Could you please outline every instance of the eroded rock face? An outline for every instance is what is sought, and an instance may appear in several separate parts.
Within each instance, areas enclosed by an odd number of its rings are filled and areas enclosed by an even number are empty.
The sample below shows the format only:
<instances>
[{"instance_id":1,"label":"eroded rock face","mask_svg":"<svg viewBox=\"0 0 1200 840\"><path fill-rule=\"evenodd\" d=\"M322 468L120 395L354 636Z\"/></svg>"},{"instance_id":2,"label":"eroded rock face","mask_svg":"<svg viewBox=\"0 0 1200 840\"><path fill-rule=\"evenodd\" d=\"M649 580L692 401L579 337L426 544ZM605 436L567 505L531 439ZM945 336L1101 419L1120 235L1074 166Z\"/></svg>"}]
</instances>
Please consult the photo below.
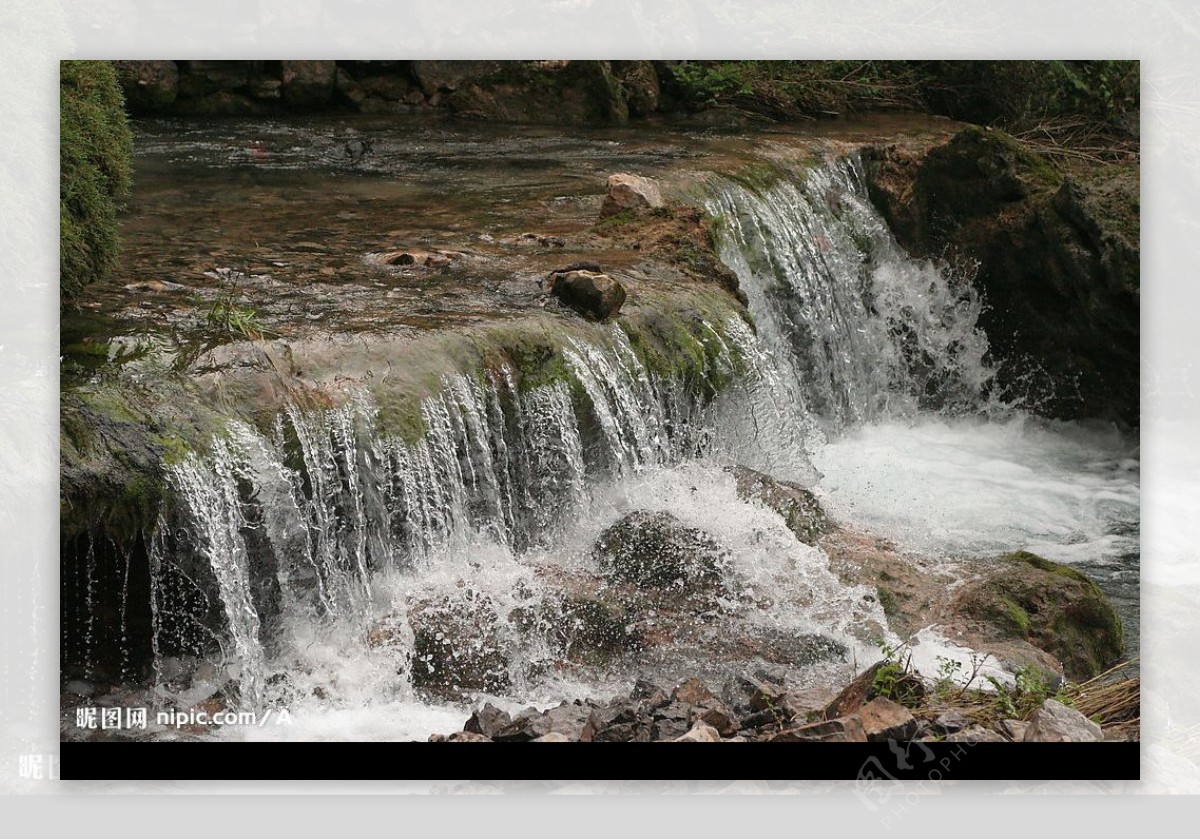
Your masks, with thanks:
<instances>
[{"instance_id":1,"label":"eroded rock face","mask_svg":"<svg viewBox=\"0 0 1200 840\"><path fill-rule=\"evenodd\" d=\"M659 589L682 589L718 582L726 553L712 537L699 529L686 526L671 514L664 512L635 511L627 515L600 535L593 549L593 556L606 576L612 581Z\"/></svg>"},{"instance_id":2,"label":"eroded rock face","mask_svg":"<svg viewBox=\"0 0 1200 840\"><path fill-rule=\"evenodd\" d=\"M1034 153L1000 131L971 127L923 156L901 146L877 148L866 154L870 193L903 247L919 256L949 258L965 270L977 262L976 285L988 303L980 319L995 356L1002 361L999 383L1052 417L1068 418L1101 416L1139 425L1139 316L1140 312L1139 179L1137 165L1111 165L1065 174L1044 157Z\"/></svg>"},{"instance_id":3,"label":"eroded rock face","mask_svg":"<svg viewBox=\"0 0 1200 840\"><path fill-rule=\"evenodd\" d=\"M567 306L579 312L590 320L603 321L616 315L627 298L626 292L622 284L607 274L586 270L573 270L551 274L548 283L550 293Z\"/></svg>"},{"instance_id":4,"label":"eroded rock face","mask_svg":"<svg viewBox=\"0 0 1200 840\"><path fill-rule=\"evenodd\" d=\"M628 211L637 212L665 207L665 203L658 183L650 178L628 173L616 173L608 177L605 197L601 207L601 217L606 218Z\"/></svg>"}]
</instances>

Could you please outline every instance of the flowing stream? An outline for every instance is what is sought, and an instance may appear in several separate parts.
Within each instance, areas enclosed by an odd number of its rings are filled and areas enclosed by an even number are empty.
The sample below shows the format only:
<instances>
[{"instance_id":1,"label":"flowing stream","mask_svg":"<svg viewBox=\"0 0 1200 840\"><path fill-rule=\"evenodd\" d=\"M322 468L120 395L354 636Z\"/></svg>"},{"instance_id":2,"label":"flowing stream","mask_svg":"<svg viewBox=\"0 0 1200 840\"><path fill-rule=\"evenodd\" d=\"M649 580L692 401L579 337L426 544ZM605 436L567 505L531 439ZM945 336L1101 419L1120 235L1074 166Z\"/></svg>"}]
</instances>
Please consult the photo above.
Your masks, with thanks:
<instances>
[{"instance_id":1,"label":"flowing stream","mask_svg":"<svg viewBox=\"0 0 1200 840\"><path fill-rule=\"evenodd\" d=\"M206 455L191 455L170 469L181 505L152 541L155 685L168 698L185 654L196 649L195 567L207 569L218 597L216 674L234 678L242 708L288 708L292 725L222 730L217 737L417 739L462 726L463 706L431 699L413 682L422 665L407 617L431 605L463 599L481 609L501 673L489 689L473 692L511 709L616 693L640 675L666 681L698 673L716 680L746 666L733 648L716 655L720 639L756 639L745 659L772 663L765 640L819 639L838 655L787 664L789 679L816 684L843 679L875 655L877 639L897 640L875 599L836 580L822 551L799 543L777 514L739 498L728 465L741 464L812 487L834 519L882 535L921 556L948 560L1028 549L1088 571L1117 603L1137 652L1138 446L1112 429L1044 421L994 392L986 338L975 324L983 303L967 278L904 254L869 201L853 157L783 175L769 187L713 176L704 185L708 211L720 221L721 257L738 275L757 329L738 320L706 326L723 346L706 375L733 383L709 402L690 386L649 371L618 326L596 342L568 341L562 352L567 376L556 383L522 390L509 370L447 376L420 408L425 434L414 441L382 434L376 407L365 392L338 409L281 412L269 434L235 422ZM630 662L561 669L552 637L527 631L520 618L554 601L554 585L586 582L595 572L589 550L601 531L624 513L660 509L710 533L726 551L725 594L674 646Z\"/></svg>"}]
</instances>

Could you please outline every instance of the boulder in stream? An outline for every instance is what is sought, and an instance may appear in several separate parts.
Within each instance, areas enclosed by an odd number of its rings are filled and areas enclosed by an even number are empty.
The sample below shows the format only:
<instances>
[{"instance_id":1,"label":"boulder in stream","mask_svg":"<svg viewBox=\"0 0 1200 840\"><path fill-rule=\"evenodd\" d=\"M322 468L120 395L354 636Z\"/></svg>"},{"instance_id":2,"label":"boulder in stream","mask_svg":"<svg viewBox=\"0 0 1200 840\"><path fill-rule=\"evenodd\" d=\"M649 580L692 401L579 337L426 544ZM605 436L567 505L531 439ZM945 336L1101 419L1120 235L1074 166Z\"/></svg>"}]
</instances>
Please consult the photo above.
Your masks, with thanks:
<instances>
[{"instance_id":1,"label":"boulder in stream","mask_svg":"<svg viewBox=\"0 0 1200 840\"><path fill-rule=\"evenodd\" d=\"M584 270L551 273L547 283L550 293L563 303L591 320L604 321L616 315L626 299L626 292L622 284L607 274Z\"/></svg>"},{"instance_id":2,"label":"boulder in stream","mask_svg":"<svg viewBox=\"0 0 1200 840\"><path fill-rule=\"evenodd\" d=\"M686 525L668 512L633 511L601 533L593 549L593 557L610 581L660 589L685 589L718 581L727 553L707 532Z\"/></svg>"},{"instance_id":3,"label":"boulder in stream","mask_svg":"<svg viewBox=\"0 0 1200 840\"><path fill-rule=\"evenodd\" d=\"M606 187L606 192L601 208L601 217L606 218L628 211L638 211L662 208L665 204L659 185L653 179L629 173L617 173L609 176Z\"/></svg>"}]
</instances>

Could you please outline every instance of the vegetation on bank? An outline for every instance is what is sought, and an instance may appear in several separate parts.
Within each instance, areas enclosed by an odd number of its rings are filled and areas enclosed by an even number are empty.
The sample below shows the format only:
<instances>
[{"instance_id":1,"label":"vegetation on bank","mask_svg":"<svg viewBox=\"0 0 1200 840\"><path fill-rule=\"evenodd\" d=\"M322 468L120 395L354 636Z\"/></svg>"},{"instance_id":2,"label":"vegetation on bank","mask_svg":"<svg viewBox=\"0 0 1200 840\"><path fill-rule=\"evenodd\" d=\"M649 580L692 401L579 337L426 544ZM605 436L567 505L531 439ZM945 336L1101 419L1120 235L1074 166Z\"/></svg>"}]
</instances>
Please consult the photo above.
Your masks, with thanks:
<instances>
[{"instance_id":1,"label":"vegetation on bank","mask_svg":"<svg viewBox=\"0 0 1200 840\"><path fill-rule=\"evenodd\" d=\"M995 126L1034 142L1054 147L1065 146L1099 156L1124 154L1135 148L1139 99L1139 62L1131 61L695 61L669 65L675 94L689 110L726 107L778 119L801 119L895 109L924 111L982 125Z\"/></svg>"},{"instance_id":2,"label":"vegetation on bank","mask_svg":"<svg viewBox=\"0 0 1200 840\"><path fill-rule=\"evenodd\" d=\"M65 304L77 296L84 286L107 277L115 268L118 250L118 211L131 192L132 136L126 119L123 96L111 63L106 61L62 61L60 67L60 300Z\"/></svg>"}]
</instances>

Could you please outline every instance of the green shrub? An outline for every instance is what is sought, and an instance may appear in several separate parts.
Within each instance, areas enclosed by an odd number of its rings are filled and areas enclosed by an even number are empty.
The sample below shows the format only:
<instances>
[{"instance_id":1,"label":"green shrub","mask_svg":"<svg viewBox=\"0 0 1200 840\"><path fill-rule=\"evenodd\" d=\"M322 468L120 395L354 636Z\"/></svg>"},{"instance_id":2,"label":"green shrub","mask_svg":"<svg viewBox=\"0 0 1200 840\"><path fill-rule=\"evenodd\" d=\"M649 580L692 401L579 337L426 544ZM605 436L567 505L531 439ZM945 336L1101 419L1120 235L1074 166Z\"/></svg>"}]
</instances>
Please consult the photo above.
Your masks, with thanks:
<instances>
[{"instance_id":1,"label":"green shrub","mask_svg":"<svg viewBox=\"0 0 1200 840\"><path fill-rule=\"evenodd\" d=\"M60 67L60 301L65 304L77 296L84 286L110 275L116 264L118 246L117 213L130 192L132 139L124 110L124 102L113 66L108 61L62 61Z\"/></svg>"}]
</instances>

